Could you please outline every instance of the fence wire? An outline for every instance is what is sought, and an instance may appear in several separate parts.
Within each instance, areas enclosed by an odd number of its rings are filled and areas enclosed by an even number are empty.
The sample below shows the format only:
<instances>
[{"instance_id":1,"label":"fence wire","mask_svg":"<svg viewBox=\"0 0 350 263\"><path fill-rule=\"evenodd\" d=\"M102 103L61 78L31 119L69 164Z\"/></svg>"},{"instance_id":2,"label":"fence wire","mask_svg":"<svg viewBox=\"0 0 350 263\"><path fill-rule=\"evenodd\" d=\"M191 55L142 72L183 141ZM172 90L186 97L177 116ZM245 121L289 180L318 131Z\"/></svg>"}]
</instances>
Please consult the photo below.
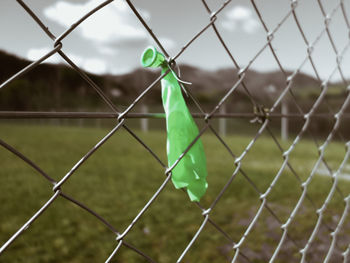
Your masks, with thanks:
<instances>
[{"instance_id":1,"label":"fence wire","mask_svg":"<svg viewBox=\"0 0 350 263\"><path fill-rule=\"evenodd\" d=\"M242 67L233 55L216 25L220 13L230 5L235 5L234 1L226 0L218 10L212 10L206 0L200 0L208 16L208 23L195 34L175 55L171 56L134 5L131 0L124 0L166 57L169 65L175 66L177 59L206 31L213 30L219 42L237 71L238 80L220 100L211 111L206 112L197 98L184 86L199 113L193 113L194 117L203 121L204 125L199 134L172 166L168 167L161 159L125 122L130 118L152 118L157 115L149 113L135 113L131 111L160 81L169 71L156 78L123 112L96 83L63 52L64 40L85 20L114 1L110 0L101 3L74 23L59 36L55 36L29 6L21 0L16 0L19 4L52 41L53 47L46 55L33 62L0 85L0 92L12 82L33 69L53 55L58 54L77 72L105 103L110 109L112 113L100 112L0 112L0 118L112 118L117 120L115 127L81 158L60 180L56 181L31 160L12 146L0 139L0 145L21 159L52 184L53 194L41 208L15 233L0 247L0 257L19 236L24 235L26 230L60 197L80 207L96 218L116 235L115 248L106 259L100 259L109 262L117 257L121 247L125 247L139 254L148 262L157 262L143 251L127 241L130 233L143 215L157 199L171 179L172 171L192 146L205 132L210 131L218 140L230 155L235 169L210 206L206 207L198 203L194 204L203 217L202 222L198 222L198 229L188 244L184 244L184 250L179 252L179 257L173 261L182 262L197 240L206 225L211 224L232 246L230 262L256 262L244 250L245 241L252 233L263 213L269 213L282 230L278 243L269 257L269 262L277 262L281 250L286 248L287 239L300 253L300 262L306 262L312 245L322 229L328 231L331 241L324 259L319 258L317 262L331 262L333 255L339 251L337 240L345 223L348 219L350 196L343 193L339 187L339 176L347 164L350 154L350 143L340 134L341 141L346 148L344 157L337 170L332 170L325 156L326 149L338 131L342 121L350 116L345 111L350 102L349 87L343 103L339 110L335 113L325 98L332 78L339 73L343 86L350 87L344 73L342 61L349 49L350 40L341 48L336 46L330 26L334 17L340 12L346 28L350 32L349 18L345 6L345 0L333 1L334 7L328 14L321 0L313 0L323 14L324 26L314 40L307 39L298 15L298 5L301 0L291 0L289 10L274 28L269 28L255 0L249 0L266 34L266 42L257 53L253 54L248 64ZM138 143L142 145L164 170L164 180L155 192L125 229L118 230L100 215L87 206L63 192L62 186L68 183L73 174L107 141L120 129L127 131ZM232 236L221 227L211 216L237 175L241 175L256 194L261 203L242 236ZM267 108L251 91L246 81L246 73L265 50L271 53L280 71L284 76L286 85L271 107ZM268 134L279 150L283 161L280 168L266 189L260 189L243 166L243 161L264 132ZM290 75L284 67L275 50L273 41L276 34L288 20L292 18L305 44L306 55L300 65ZM254 118L259 124L258 130L242 153L236 154L212 123L214 118ZM276 212L275 206L271 205L268 198L285 170L289 170L300 185L300 195L286 221L282 220ZM305 112L293 92L293 85L296 77L309 62L319 83L320 93L310 109ZM297 171L290 162L291 156L300 141L308 133L318 151L318 158L306 180ZM282 146L270 125L272 119L283 117L303 119L303 125L287 149ZM290 227L294 222L302 206L306 201L312 206L315 223L310 236L303 242L294 239L290 232ZM328 78L323 79L317 69L313 54L318 43L325 36L329 39L337 65L329 72ZM330 177L330 189L321 207L317 207L316 202L308 193L309 186L321 164L325 166ZM247 113L220 113L219 110L240 86L242 87L254 111ZM325 118L334 123L331 130L324 142L319 142L315 135L309 130L311 118ZM336 194L345 202L336 226L330 226L324 219L327 207ZM286 115L276 112L285 96L290 96L298 112ZM344 263L349 262L350 244L341 254ZM320 103L327 105L328 113L317 113Z\"/></svg>"}]
</instances>

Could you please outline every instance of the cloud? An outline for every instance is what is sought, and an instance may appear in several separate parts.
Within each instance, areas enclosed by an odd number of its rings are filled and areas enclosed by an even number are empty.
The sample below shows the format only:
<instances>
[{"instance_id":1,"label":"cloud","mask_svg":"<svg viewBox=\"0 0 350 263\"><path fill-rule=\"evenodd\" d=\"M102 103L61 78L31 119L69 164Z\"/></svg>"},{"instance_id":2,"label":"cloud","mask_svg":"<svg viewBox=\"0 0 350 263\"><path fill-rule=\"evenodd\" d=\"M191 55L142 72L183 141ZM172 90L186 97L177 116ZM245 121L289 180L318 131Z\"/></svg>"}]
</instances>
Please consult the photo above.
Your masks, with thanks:
<instances>
[{"instance_id":1,"label":"cloud","mask_svg":"<svg viewBox=\"0 0 350 263\"><path fill-rule=\"evenodd\" d=\"M115 1L99 10L86 20L80 24L76 30L86 39L96 42L100 45L115 45L124 42L140 42L147 40L147 34L146 32L139 23L137 19L132 13L130 9L124 1ZM70 26L88 12L103 2L100 0L91 0L82 4L60 1L51 6L47 7L44 11L44 15L50 19L67 28ZM150 19L150 14L145 11L141 11L142 16L146 19Z\"/></svg>"},{"instance_id":2,"label":"cloud","mask_svg":"<svg viewBox=\"0 0 350 263\"><path fill-rule=\"evenodd\" d=\"M249 34L253 34L254 33L258 30L259 26L259 25L258 21L254 18L251 10L246 7L242 6L237 6L227 12L225 17L223 21L222 20L222 25L226 30L233 31L240 29Z\"/></svg>"},{"instance_id":3,"label":"cloud","mask_svg":"<svg viewBox=\"0 0 350 263\"><path fill-rule=\"evenodd\" d=\"M106 61L102 59L98 58L85 58L81 56L74 54L68 53L67 56L78 66L84 70L95 74L103 74L108 72L108 66ZM49 52L52 49L45 47L42 48L35 48L28 50L27 55L28 59L33 61L37 60ZM64 61L59 55L55 54L48 59L43 62L51 63L55 64L64 63Z\"/></svg>"},{"instance_id":4,"label":"cloud","mask_svg":"<svg viewBox=\"0 0 350 263\"><path fill-rule=\"evenodd\" d=\"M160 37L159 40L160 42L164 47L167 51L174 49L176 47L176 43L171 39L167 37Z\"/></svg>"},{"instance_id":5,"label":"cloud","mask_svg":"<svg viewBox=\"0 0 350 263\"><path fill-rule=\"evenodd\" d=\"M100 54L101 53L103 55L109 56L118 54L120 52L114 48L110 46L100 45L98 45L96 46Z\"/></svg>"},{"instance_id":6,"label":"cloud","mask_svg":"<svg viewBox=\"0 0 350 263\"><path fill-rule=\"evenodd\" d=\"M226 13L226 15L229 19L238 20L245 20L250 19L252 15L251 10L248 9L248 8L241 6L237 6L235 7Z\"/></svg>"},{"instance_id":7,"label":"cloud","mask_svg":"<svg viewBox=\"0 0 350 263\"><path fill-rule=\"evenodd\" d=\"M68 54L75 57L73 61L86 70L96 73L107 73L118 74L125 73L139 66L139 56L144 48L150 44L154 44L153 40L126 3L125 1L116 1L109 4L98 11L81 23L75 30L83 39L88 41L96 51L94 55L83 50L75 49L74 52L70 52L69 47L65 46ZM68 28L87 13L103 2L102 0L89 0L83 3L79 3L72 1L60 0L44 10L44 15L51 20L66 28ZM159 39L166 49L171 51L176 46L174 41L167 37L159 37ZM138 10L147 22L151 19L150 13L144 10ZM30 52L40 52L40 50L31 50Z\"/></svg>"},{"instance_id":8,"label":"cloud","mask_svg":"<svg viewBox=\"0 0 350 263\"><path fill-rule=\"evenodd\" d=\"M97 74L103 74L107 72L107 64L104 60L96 58L89 58L85 60L84 60L81 66L84 69L89 72Z\"/></svg>"},{"instance_id":9,"label":"cloud","mask_svg":"<svg viewBox=\"0 0 350 263\"><path fill-rule=\"evenodd\" d=\"M32 61L38 60L39 59L51 51L53 49L47 48L32 48L34 49L30 49L27 53L27 58ZM53 55L44 61L45 62L50 63L54 63L56 64L60 62L61 60L59 56L60 55L55 54Z\"/></svg>"}]
</instances>

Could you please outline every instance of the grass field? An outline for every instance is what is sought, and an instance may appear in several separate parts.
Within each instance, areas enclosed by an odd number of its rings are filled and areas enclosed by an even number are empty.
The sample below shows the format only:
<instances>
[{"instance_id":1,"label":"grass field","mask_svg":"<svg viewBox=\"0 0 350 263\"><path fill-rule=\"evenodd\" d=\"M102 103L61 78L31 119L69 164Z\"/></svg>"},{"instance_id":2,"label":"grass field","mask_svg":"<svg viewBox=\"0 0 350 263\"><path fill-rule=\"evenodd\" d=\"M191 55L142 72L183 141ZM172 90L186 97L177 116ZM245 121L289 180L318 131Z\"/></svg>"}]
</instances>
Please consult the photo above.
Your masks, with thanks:
<instances>
[{"instance_id":1,"label":"grass field","mask_svg":"<svg viewBox=\"0 0 350 263\"><path fill-rule=\"evenodd\" d=\"M132 137L122 128L104 145L63 185L62 190L100 214L120 232L124 230L165 179L164 170L154 158ZM37 221L0 256L0 262L104 262L117 244L114 234L90 214L60 196ZM165 189L129 233L125 240L143 251L157 262L175 262L202 223L203 217L199 208L188 200L188 196L169 183ZM41 167L47 174L58 180L68 172L77 161L107 133L108 129L68 127L17 125L1 124L0 138L17 149ZM14 233L52 196L52 185L26 164L4 148L0 148L0 245ZM260 205L259 195L239 172L211 214L211 218L236 242L241 238ZM265 133L255 144L242 163L242 168L262 193L267 189L283 162L282 154L271 138ZM213 134L209 130L202 137L208 161L208 191L200 203L205 207L209 207L235 169L234 160ZM266 262L279 242L282 232L279 224L265 208L263 212L241 249L253 262ZM185 257L184 262L227 262L233 255L232 244L208 223L196 242ZM282 222L286 221L301 194L300 183L287 167L268 198L269 205ZM316 222L317 216L310 201L306 200L289 228L289 232L300 248L304 246ZM303 181L307 178L318 156L317 149L312 141L302 140L290 155L290 163ZM322 205L331 187L331 178L316 175L309 187L308 193L318 209ZM143 133L136 131L143 141L166 163L165 132L155 132ZM320 234L311 248L308 262L318 262L325 256L331 240L329 232L325 227L321 227ZM325 212L325 223L332 228L336 227L344 208L343 198L337 192ZM332 169L336 169L344 157L345 148L343 143L332 142L326 151L326 159ZM251 140L251 136L233 135L224 138L235 154L240 155ZM280 254L278 262L295 262L300 256L298 248L288 239ZM123 246L112 262L144 262L144 258ZM339 237L337 252L342 252L350 241L350 224L348 220ZM339 188L347 196L350 192L350 182L340 181ZM332 262L340 262L337 254ZM286 150L290 141L282 144ZM239 262L246 262L242 257Z\"/></svg>"}]
</instances>

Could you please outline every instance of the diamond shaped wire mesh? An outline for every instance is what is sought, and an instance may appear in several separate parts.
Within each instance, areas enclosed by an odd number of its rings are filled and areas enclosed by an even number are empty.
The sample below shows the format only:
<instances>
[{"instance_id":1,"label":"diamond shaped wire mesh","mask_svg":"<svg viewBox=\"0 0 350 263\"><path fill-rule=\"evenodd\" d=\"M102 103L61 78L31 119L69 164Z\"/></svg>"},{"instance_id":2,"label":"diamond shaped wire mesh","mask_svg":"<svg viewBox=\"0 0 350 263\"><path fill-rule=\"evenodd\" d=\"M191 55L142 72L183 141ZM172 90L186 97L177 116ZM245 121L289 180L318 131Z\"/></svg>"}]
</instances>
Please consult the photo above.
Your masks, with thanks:
<instances>
[{"instance_id":1,"label":"diamond shaped wire mesh","mask_svg":"<svg viewBox=\"0 0 350 263\"><path fill-rule=\"evenodd\" d=\"M330 28L333 17L341 13L346 29L350 31L350 25L345 5L345 0L335 1L333 8L328 14L321 0L314 1L315 8L320 8L324 21L324 26L315 39L308 39L299 18L298 12L299 0L291 0L289 10L273 28L269 28L255 0L249 0L266 34L266 42L257 53L251 55L251 60L243 68L233 55L216 25L220 13L230 5L235 5L234 1L226 0L218 10L211 10L206 0L200 1L208 16L208 23L195 34L175 55L171 56L163 46L160 40L140 14L131 0L125 0L129 7L166 57L170 65L175 65L178 58L206 31L213 30L220 44L237 71L238 80L212 109L207 113L203 108L200 101L188 88L184 87L198 112L192 114L205 124L198 136L187 148L172 167L168 167L161 159L126 123L127 118L142 118L146 115L131 112L135 107L160 81L169 71L161 75L142 91L125 110L121 111L97 84L62 51L63 41L85 20L114 1L112 0L105 1L86 14L68 28L60 36L55 36L23 0L17 0L19 7L24 9L40 27L47 36L52 39L53 47L46 55L35 61L0 85L0 93L14 80L29 72L53 55L58 54L77 72L114 113L103 114L91 113L68 113L60 117L77 116L109 117L117 120L115 127L81 158L60 180L56 181L26 156L6 142L0 139L1 146L14 154L25 162L52 184L53 194L41 208L15 233L0 247L0 257L19 236L24 235L26 230L60 197L87 211L90 215L96 218L111 231L115 234L115 248L104 262L109 262L118 257L122 246L137 253L149 262L157 262L141 250L127 241L129 235L147 210L156 202L171 178L173 169L197 140L206 132L211 132L231 157L232 164L235 168L225 184L209 206L204 206L199 203L194 204L203 217L202 222L197 222L198 228L177 258L172 261L184 262L186 256L196 243L200 249L199 237L207 225L212 225L230 244L231 256L228 262L257 262L243 250L248 237L254 239L254 230L263 214L267 213L281 229L277 244L268 256L270 262L277 262L279 254L290 245L300 252L299 257L300 262L307 262L311 247L323 228L328 232L331 240L330 244L326 249L326 256L314 262L332 262L332 257L340 251L337 241L348 216L350 197L339 188L339 176L346 167L350 153L349 144L340 133L340 140L346 149L342 162L336 170L332 169L324 154L338 131L342 121L346 121L346 110L350 101L349 88L339 110L335 113L325 98L331 79L339 73L343 86L348 87L342 64L342 60L349 48L350 40L342 47L337 47ZM63 192L61 188L92 155L98 154L98 149L122 128L145 148L164 170L165 179L139 212L135 211L135 216L125 229L119 231L100 215L87 206ZM222 228L212 217L222 198L229 190L231 185L238 176L242 177L256 194L260 203L241 236L233 236ZM252 92L246 82L246 73L263 52L270 52L285 80L285 87L268 110ZM278 171L265 189L261 189L250 176L244 164L250 151L263 134L267 134L280 152L282 163ZM292 19L305 45L305 57L301 64L290 75L284 67L274 47L274 37L282 28L288 19ZM213 124L214 118L236 118L240 115L254 119L259 126L258 130L241 153L237 154L225 137L221 135ZM303 125L288 148L281 144L270 125L273 118L283 116L276 112L282 101L288 95L298 111L295 115L303 120ZM268 199L286 170L290 172L300 186L299 198L292 204L286 220L280 217L276 207ZM305 112L293 92L294 80L308 62L311 65L320 87L320 93L309 110ZM291 162L296 147L306 133L311 138L319 156L306 178ZM318 71L313 53L319 41L326 37L331 45L337 66L329 72L329 76L324 79ZM304 241L295 240L290 230L295 221L296 217L300 215L302 206L306 201L311 206L312 214L315 218L311 233ZM313 200L308 191L311 183L320 166L324 166L330 178L330 188L320 208L316 205L320 200ZM331 131L322 143L309 129L312 119L318 115L317 110L321 104L325 104L328 110L326 117L333 122ZM242 88L252 107L253 112L238 114L221 114L220 110L234 94L238 88ZM324 219L327 208L335 194L343 200L343 211L338 211L339 219L335 226L330 226ZM26 116L55 117L55 113L36 112L28 112ZM343 262L348 262L350 245L341 254ZM2 116L16 117L16 113L2 113ZM232 212L236 207L232 203ZM294 46L290 45L291 53Z\"/></svg>"}]
</instances>

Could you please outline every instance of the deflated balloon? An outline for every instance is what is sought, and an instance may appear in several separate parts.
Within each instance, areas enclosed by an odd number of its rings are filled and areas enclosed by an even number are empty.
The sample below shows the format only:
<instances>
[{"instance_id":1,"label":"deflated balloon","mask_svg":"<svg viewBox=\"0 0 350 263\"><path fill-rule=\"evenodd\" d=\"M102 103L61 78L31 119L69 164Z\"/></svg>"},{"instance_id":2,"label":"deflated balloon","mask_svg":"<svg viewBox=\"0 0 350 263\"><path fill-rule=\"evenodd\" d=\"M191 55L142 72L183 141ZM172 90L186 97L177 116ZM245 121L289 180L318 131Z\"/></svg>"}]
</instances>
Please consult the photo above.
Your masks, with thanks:
<instances>
[{"instance_id":1,"label":"deflated balloon","mask_svg":"<svg viewBox=\"0 0 350 263\"><path fill-rule=\"evenodd\" d=\"M179 158L190 145L199 133L198 129L188 109L182 94L181 88L173 71L171 71L161 80L162 92L162 100L166 118L167 136L167 146L168 166L171 167ZM172 171L172 182L177 189L182 188L186 188L191 201L200 201L200 199L205 193L208 186L206 180L207 174L206 159L202 142L199 138L192 146L175 167ZM166 72L170 69L163 55L156 51L155 47L149 47L143 53L141 60L141 64L145 67L161 67L162 74Z\"/></svg>"}]
</instances>

